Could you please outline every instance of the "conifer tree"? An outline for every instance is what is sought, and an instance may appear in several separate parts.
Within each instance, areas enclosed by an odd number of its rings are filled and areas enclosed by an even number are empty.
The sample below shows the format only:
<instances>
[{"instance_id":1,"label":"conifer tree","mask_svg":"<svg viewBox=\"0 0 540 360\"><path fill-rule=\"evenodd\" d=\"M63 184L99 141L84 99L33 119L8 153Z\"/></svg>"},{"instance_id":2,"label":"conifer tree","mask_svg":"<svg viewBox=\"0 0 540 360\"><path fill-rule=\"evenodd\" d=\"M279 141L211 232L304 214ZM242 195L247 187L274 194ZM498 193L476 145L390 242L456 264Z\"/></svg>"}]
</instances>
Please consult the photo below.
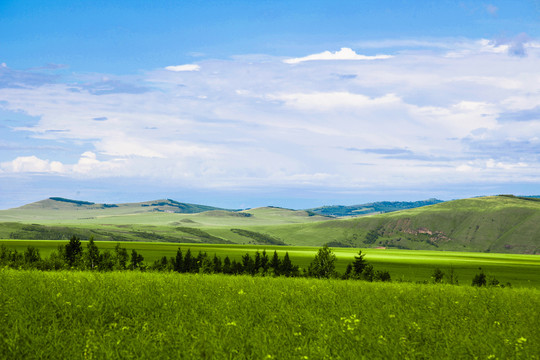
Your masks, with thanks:
<instances>
[{"instance_id":1,"label":"conifer tree","mask_svg":"<svg viewBox=\"0 0 540 360\"><path fill-rule=\"evenodd\" d=\"M159 261L159 270L162 271L166 271L170 270L169 267L169 259L165 256L163 256Z\"/></svg>"},{"instance_id":2,"label":"conifer tree","mask_svg":"<svg viewBox=\"0 0 540 360\"><path fill-rule=\"evenodd\" d=\"M174 263L174 271L178 272L182 272L183 271L184 261L182 251L180 247L179 247L177 251Z\"/></svg>"},{"instance_id":3,"label":"conifer tree","mask_svg":"<svg viewBox=\"0 0 540 360\"><path fill-rule=\"evenodd\" d=\"M285 277L289 277L292 275L293 267L292 262L291 262L287 251L282 261L280 268L280 274L287 276Z\"/></svg>"},{"instance_id":4,"label":"conifer tree","mask_svg":"<svg viewBox=\"0 0 540 360\"><path fill-rule=\"evenodd\" d=\"M86 267L90 269L90 270L94 270L98 268L100 257L100 253L98 248L94 241L94 240L93 236L91 236L87 245L87 250L85 255L86 261Z\"/></svg>"},{"instance_id":5,"label":"conifer tree","mask_svg":"<svg viewBox=\"0 0 540 360\"><path fill-rule=\"evenodd\" d=\"M191 272L194 268L193 264L195 260L192 256L190 250L189 247L184 258L183 269L182 267L182 272L187 273L187 272Z\"/></svg>"},{"instance_id":6,"label":"conifer tree","mask_svg":"<svg viewBox=\"0 0 540 360\"><path fill-rule=\"evenodd\" d=\"M252 276L255 272L255 265L254 261L249 254L250 253L246 253L242 258L242 272L246 274L251 274Z\"/></svg>"},{"instance_id":7,"label":"conifer tree","mask_svg":"<svg viewBox=\"0 0 540 360\"><path fill-rule=\"evenodd\" d=\"M275 276L279 276L280 272L281 265L281 261L278 256L277 251L274 251L274 253L269 265L273 269L274 273Z\"/></svg>"},{"instance_id":8,"label":"conifer tree","mask_svg":"<svg viewBox=\"0 0 540 360\"><path fill-rule=\"evenodd\" d=\"M254 273L258 273L261 266L261 255L258 250L255 254L254 265Z\"/></svg>"},{"instance_id":9,"label":"conifer tree","mask_svg":"<svg viewBox=\"0 0 540 360\"><path fill-rule=\"evenodd\" d=\"M216 273L221 273L222 271L222 263L221 258L214 254L213 261L212 259L213 265L213 272Z\"/></svg>"},{"instance_id":10,"label":"conifer tree","mask_svg":"<svg viewBox=\"0 0 540 360\"><path fill-rule=\"evenodd\" d=\"M263 270L263 273L266 274L268 270L269 266L269 260L268 256L266 252L266 250L263 250L261 258L261 266Z\"/></svg>"},{"instance_id":11,"label":"conifer tree","mask_svg":"<svg viewBox=\"0 0 540 360\"><path fill-rule=\"evenodd\" d=\"M222 272L225 274L230 274L232 273L231 262L228 256L227 255L224 259L223 263Z\"/></svg>"},{"instance_id":12,"label":"conifer tree","mask_svg":"<svg viewBox=\"0 0 540 360\"><path fill-rule=\"evenodd\" d=\"M70 267L76 266L80 260L83 251L80 239L77 236L73 235L70 240L69 243L65 245L65 259L67 263Z\"/></svg>"},{"instance_id":13,"label":"conifer tree","mask_svg":"<svg viewBox=\"0 0 540 360\"><path fill-rule=\"evenodd\" d=\"M367 261L364 259L365 255L364 253L363 255L361 250L359 250L358 254L359 255L355 256L355 259L352 264L354 274L358 277L361 275L367 265Z\"/></svg>"},{"instance_id":14,"label":"conifer tree","mask_svg":"<svg viewBox=\"0 0 540 360\"><path fill-rule=\"evenodd\" d=\"M237 262L236 260L232 260L231 264L232 274L238 275L236 274L242 274L244 270L241 262Z\"/></svg>"}]
</instances>

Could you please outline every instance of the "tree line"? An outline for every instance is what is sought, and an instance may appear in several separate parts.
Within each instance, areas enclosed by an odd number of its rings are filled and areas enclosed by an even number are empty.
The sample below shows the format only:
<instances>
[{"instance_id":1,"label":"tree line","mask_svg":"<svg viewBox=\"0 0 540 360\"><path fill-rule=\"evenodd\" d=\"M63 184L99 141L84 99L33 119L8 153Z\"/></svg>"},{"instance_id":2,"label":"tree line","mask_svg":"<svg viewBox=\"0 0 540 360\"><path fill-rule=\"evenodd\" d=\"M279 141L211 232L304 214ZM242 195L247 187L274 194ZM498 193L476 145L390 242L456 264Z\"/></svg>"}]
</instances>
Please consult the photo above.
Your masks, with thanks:
<instances>
[{"instance_id":1,"label":"tree line","mask_svg":"<svg viewBox=\"0 0 540 360\"><path fill-rule=\"evenodd\" d=\"M113 250L100 251L92 236L84 248L78 236L72 236L67 244L61 245L46 258L42 257L38 248L30 246L23 252L8 248L3 243L0 247L0 266L18 269L35 269L44 271L55 270L76 270L109 271L121 270L156 271L186 273L202 273L206 274L219 273L234 275L271 276L329 278L358 279L370 281L391 281L390 274L386 271L374 271L373 266L367 263L361 250L352 263L348 265L345 274L340 274L336 269L336 256L326 244L319 250L307 269L302 269L297 265L293 264L287 251L281 258L275 250L273 254L269 254L265 251L256 251L254 255L247 253L239 260L231 259L227 256L223 259L215 254L211 257L205 252L199 252L196 256L189 248L185 251L179 247L175 256L171 257L164 256L150 264L145 264L143 255L133 249L129 252L118 243Z\"/></svg>"},{"instance_id":2,"label":"tree line","mask_svg":"<svg viewBox=\"0 0 540 360\"><path fill-rule=\"evenodd\" d=\"M373 265L369 264L360 250L352 262L348 264L344 273L339 273L336 269L336 257L327 244L320 248L314 258L306 269L301 269L291 261L288 252L281 258L276 250L271 256L264 249L262 252L256 251L254 255L247 253L238 261L227 256L223 259L215 254L211 257L205 252L199 252L196 256L189 248L184 252L179 246L175 256L171 257L164 256L148 265L144 263L144 257L134 249L130 252L118 243L113 250L100 251L93 238L90 238L85 249L77 236L72 236L67 244L61 245L46 258L42 258L39 249L29 245L24 252L19 252L15 249L9 249L3 243L0 247L0 267L5 267L17 269L33 269L45 271L56 270L76 270L109 271L127 270L134 271L149 271L210 274L215 273L234 275L269 276L301 277L350 279L370 281L391 281L391 277L388 271L382 270L374 270ZM436 268L431 277L433 283L441 283L445 277L446 283L458 285L457 278L452 269L448 275ZM505 286L494 278L489 278L482 272L473 277L472 286ZM508 282L506 286L511 286Z\"/></svg>"}]
</instances>

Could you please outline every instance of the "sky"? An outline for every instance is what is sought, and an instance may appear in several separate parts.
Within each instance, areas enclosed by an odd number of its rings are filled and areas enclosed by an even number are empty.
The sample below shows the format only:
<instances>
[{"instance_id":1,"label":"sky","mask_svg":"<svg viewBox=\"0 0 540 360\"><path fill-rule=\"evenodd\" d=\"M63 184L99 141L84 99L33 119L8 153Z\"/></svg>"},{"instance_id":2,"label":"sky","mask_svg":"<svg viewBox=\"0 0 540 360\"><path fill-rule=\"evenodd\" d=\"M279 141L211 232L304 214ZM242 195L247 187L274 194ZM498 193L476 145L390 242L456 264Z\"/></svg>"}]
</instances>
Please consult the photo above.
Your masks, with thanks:
<instances>
[{"instance_id":1,"label":"sky","mask_svg":"<svg viewBox=\"0 0 540 360\"><path fill-rule=\"evenodd\" d=\"M297 209L336 204L349 205L377 201L410 201L434 198L445 200L496 194L540 195L540 1L216 1L96 1L1 0L0 5L0 210L55 196L96 202L116 203L169 198L179 201L236 209L270 205Z\"/></svg>"}]
</instances>

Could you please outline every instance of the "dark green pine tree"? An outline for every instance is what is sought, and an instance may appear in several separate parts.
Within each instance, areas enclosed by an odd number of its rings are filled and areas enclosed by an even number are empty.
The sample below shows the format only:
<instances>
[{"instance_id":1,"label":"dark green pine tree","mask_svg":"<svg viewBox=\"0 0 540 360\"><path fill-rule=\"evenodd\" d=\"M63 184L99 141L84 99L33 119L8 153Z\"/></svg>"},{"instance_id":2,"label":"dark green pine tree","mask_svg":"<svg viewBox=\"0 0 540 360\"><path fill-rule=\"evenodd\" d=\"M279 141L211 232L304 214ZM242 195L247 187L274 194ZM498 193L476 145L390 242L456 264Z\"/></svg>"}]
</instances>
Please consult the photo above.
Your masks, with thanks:
<instances>
[{"instance_id":1,"label":"dark green pine tree","mask_svg":"<svg viewBox=\"0 0 540 360\"><path fill-rule=\"evenodd\" d=\"M223 263L222 272L225 274L232 274L232 270L230 258L227 255L224 259Z\"/></svg>"},{"instance_id":2,"label":"dark green pine tree","mask_svg":"<svg viewBox=\"0 0 540 360\"><path fill-rule=\"evenodd\" d=\"M269 259L267 254L265 250L263 250L261 258L261 266L263 270L263 273L266 274L268 270L269 266Z\"/></svg>"},{"instance_id":3,"label":"dark green pine tree","mask_svg":"<svg viewBox=\"0 0 540 360\"><path fill-rule=\"evenodd\" d=\"M274 251L274 253L269 265L273 270L275 276L279 276L280 275L281 261L278 256L277 251Z\"/></svg>"},{"instance_id":4,"label":"dark green pine tree","mask_svg":"<svg viewBox=\"0 0 540 360\"><path fill-rule=\"evenodd\" d=\"M261 254L257 250L255 254L254 265L254 273L258 273L260 268L261 268Z\"/></svg>"},{"instance_id":5,"label":"dark green pine tree","mask_svg":"<svg viewBox=\"0 0 540 360\"><path fill-rule=\"evenodd\" d=\"M159 266L161 271L170 271L169 265L170 263L168 258L166 257L168 256L163 256L160 260L160 264Z\"/></svg>"},{"instance_id":6,"label":"dark green pine tree","mask_svg":"<svg viewBox=\"0 0 540 360\"><path fill-rule=\"evenodd\" d=\"M184 261L182 251L180 247L179 247L177 251L175 259L174 264L173 270L177 272L183 272L184 266Z\"/></svg>"},{"instance_id":7,"label":"dark green pine tree","mask_svg":"<svg viewBox=\"0 0 540 360\"><path fill-rule=\"evenodd\" d=\"M242 258L242 272L245 274L255 275L255 264L253 258L248 254L250 253L246 253Z\"/></svg>"},{"instance_id":8,"label":"dark green pine tree","mask_svg":"<svg viewBox=\"0 0 540 360\"><path fill-rule=\"evenodd\" d=\"M196 260L196 259L192 257L190 249L188 249L184 258L184 264L183 262L182 272L186 273L191 272L194 268L193 264Z\"/></svg>"},{"instance_id":9,"label":"dark green pine tree","mask_svg":"<svg viewBox=\"0 0 540 360\"><path fill-rule=\"evenodd\" d=\"M292 275L293 271L293 265L289 257L288 253L287 251L281 263L280 270L280 274L287 276L285 277L289 277Z\"/></svg>"},{"instance_id":10,"label":"dark green pine tree","mask_svg":"<svg viewBox=\"0 0 540 360\"><path fill-rule=\"evenodd\" d=\"M352 264L354 275L356 277L360 277L360 276L363 272L365 268L368 264L366 260L364 258L365 254L361 254L363 253L360 249L359 252Z\"/></svg>"},{"instance_id":11,"label":"dark green pine tree","mask_svg":"<svg viewBox=\"0 0 540 360\"><path fill-rule=\"evenodd\" d=\"M87 250L85 255L86 261L86 267L91 270L99 269L100 254L99 250L96 244L95 244L93 236L91 236L87 245Z\"/></svg>"},{"instance_id":12,"label":"dark green pine tree","mask_svg":"<svg viewBox=\"0 0 540 360\"><path fill-rule=\"evenodd\" d=\"M82 256L83 249L81 243L80 239L74 235L73 235L70 240L68 244L65 245L65 260L70 267L76 266Z\"/></svg>"},{"instance_id":13,"label":"dark green pine tree","mask_svg":"<svg viewBox=\"0 0 540 360\"><path fill-rule=\"evenodd\" d=\"M213 272L216 273L221 273L222 271L222 263L221 258L214 254L213 261L212 259L213 265Z\"/></svg>"},{"instance_id":14,"label":"dark green pine tree","mask_svg":"<svg viewBox=\"0 0 540 360\"><path fill-rule=\"evenodd\" d=\"M242 263L235 260L234 259L231 263L232 274L236 275L241 274L243 273L244 269Z\"/></svg>"}]
</instances>

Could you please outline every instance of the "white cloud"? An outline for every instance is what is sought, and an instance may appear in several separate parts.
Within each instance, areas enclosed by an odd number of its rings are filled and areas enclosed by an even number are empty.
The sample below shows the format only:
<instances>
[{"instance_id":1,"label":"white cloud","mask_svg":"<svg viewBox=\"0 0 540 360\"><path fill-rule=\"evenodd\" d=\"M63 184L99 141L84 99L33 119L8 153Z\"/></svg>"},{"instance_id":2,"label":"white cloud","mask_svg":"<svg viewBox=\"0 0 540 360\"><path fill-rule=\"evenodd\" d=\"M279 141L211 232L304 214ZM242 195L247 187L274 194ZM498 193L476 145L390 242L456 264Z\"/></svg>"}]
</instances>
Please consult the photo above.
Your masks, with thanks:
<instances>
[{"instance_id":1,"label":"white cloud","mask_svg":"<svg viewBox=\"0 0 540 360\"><path fill-rule=\"evenodd\" d=\"M353 50L349 48L341 48L341 50L335 52L325 51L321 53L309 55L304 57L298 58L293 58L282 61L289 64L296 64L302 62L308 61L323 60L371 60L388 59L394 57L390 55L378 55L370 56L358 54Z\"/></svg>"},{"instance_id":2,"label":"white cloud","mask_svg":"<svg viewBox=\"0 0 540 360\"><path fill-rule=\"evenodd\" d=\"M91 92L88 87L59 83L17 88L0 87L0 107L6 111L23 112L35 118L21 124L13 123L13 130L29 137L18 136L22 145L30 146L35 139L62 148L73 146L82 156L64 155L53 160L50 153L35 151L33 157L17 154L1 164L2 177L15 172L40 172L78 178L134 177L181 186L211 188L315 186L336 188L421 187L425 184L445 186L474 182L531 181L540 177L540 160L536 154L540 135L540 123L535 109L540 108L540 47L526 46L528 57L507 56L508 49L489 41L477 40L443 43L418 50L413 41L409 50L401 51L388 61L314 61L308 66L292 66L275 57L238 57L226 60L205 60L197 78L172 76L162 69L119 79L109 75L108 86L114 90L103 93ZM367 59L349 49L300 58L298 62L319 59ZM145 92L115 91L114 84L130 84L151 84ZM80 78L80 82L102 82L106 74L95 78ZM11 130L0 133L0 140L6 140ZM444 56L449 50L458 53L459 57ZM501 118L513 119L518 112L519 123Z\"/></svg>"},{"instance_id":3,"label":"white cloud","mask_svg":"<svg viewBox=\"0 0 540 360\"><path fill-rule=\"evenodd\" d=\"M200 66L196 64L185 64L183 65L169 66L165 67L165 69L170 71L177 72L194 71L198 71L200 70Z\"/></svg>"},{"instance_id":4,"label":"white cloud","mask_svg":"<svg viewBox=\"0 0 540 360\"><path fill-rule=\"evenodd\" d=\"M9 162L4 162L0 164L0 166L3 170L7 172L20 173L62 173L65 171L64 167L60 162L56 161L43 160L35 156L20 156Z\"/></svg>"}]
</instances>

